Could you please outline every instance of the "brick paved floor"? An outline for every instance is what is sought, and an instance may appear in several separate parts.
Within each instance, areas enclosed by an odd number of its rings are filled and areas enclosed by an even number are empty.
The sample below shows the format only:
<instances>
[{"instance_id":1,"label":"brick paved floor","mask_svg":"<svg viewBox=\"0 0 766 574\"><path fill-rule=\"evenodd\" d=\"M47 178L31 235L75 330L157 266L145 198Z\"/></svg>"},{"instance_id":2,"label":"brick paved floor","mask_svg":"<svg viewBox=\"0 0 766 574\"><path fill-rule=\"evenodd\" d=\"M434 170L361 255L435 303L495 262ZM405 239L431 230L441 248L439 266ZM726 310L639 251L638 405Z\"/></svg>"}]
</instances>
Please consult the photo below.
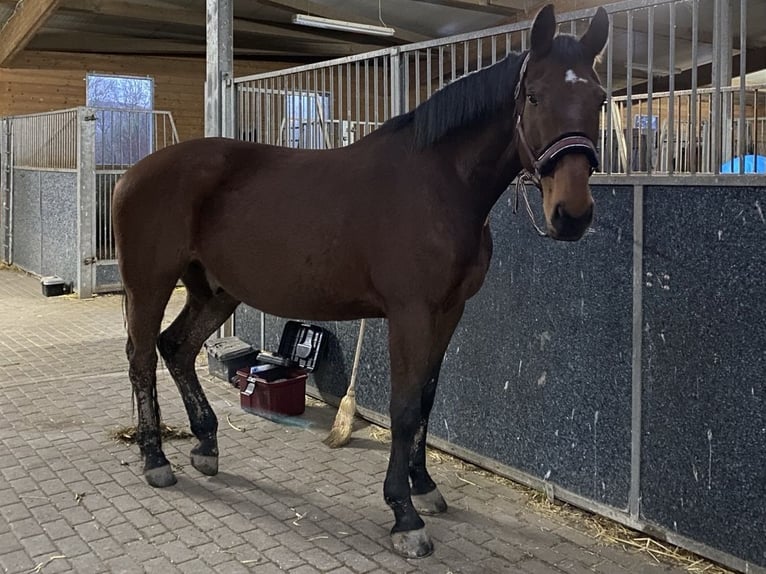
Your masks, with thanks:
<instances>
[{"instance_id":1,"label":"brick paved floor","mask_svg":"<svg viewBox=\"0 0 766 574\"><path fill-rule=\"evenodd\" d=\"M529 506L526 493L446 460L431 467L451 508L445 515L425 518L436 547L435 555L419 561L402 560L389 549L388 532L393 519L381 496L388 446L369 437L369 427L357 430L352 444L332 452L321 444L335 411L312 400L299 426L281 424L241 412L236 391L221 381L205 378L203 384L220 421L221 471L216 477L204 477L187 464L191 440L166 441L166 452L177 470L178 485L157 491L144 482L137 448L110 440L109 431L133 423L130 386L127 379L121 297L110 296L81 301L70 297L43 298L37 279L4 269L0 273L0 566L3 572L81 573L120 572L194 573L289 572L294 574L368 572L488 573L513 572L532 574L571 572L679 572L683 570L658 564L647 556L604 545L580 531ZM182 404L168 373L161 371L158 377L163 419L172 426L187 426ZM179 310L183 293L175 293L169 309Z\"/></svg>"}]
</instances>

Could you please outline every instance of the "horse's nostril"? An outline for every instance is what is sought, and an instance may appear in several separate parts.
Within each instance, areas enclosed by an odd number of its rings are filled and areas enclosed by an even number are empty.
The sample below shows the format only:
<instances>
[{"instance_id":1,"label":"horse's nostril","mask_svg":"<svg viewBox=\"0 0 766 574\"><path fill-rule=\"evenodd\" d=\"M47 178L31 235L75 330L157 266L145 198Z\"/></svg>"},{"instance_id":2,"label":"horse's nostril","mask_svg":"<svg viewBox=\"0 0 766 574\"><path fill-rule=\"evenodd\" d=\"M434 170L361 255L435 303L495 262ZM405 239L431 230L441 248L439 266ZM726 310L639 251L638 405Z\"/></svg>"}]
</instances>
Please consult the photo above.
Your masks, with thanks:
<instances>
[{"instance_id":1,"label":"horse's nostril","mask_svg":"<svg viewBox=\"0 0 766 574\"><path fill-rule=\"evenodd\" d=\"M558 203L556 207L555 213L557 218L560 219L565 219L567 216L567 214L563 203Z\"/></svg>"}]
</instances>

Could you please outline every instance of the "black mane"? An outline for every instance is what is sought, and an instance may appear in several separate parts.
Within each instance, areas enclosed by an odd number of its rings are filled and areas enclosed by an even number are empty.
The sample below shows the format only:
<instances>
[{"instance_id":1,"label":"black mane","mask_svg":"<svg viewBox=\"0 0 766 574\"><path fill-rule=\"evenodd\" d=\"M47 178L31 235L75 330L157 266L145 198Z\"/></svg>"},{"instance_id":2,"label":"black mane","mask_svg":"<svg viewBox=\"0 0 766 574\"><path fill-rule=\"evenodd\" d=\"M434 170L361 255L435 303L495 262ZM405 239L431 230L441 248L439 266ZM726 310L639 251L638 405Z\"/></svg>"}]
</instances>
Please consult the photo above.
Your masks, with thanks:
<instances>
[{"instance_id":1,"label":"black mane","mask_svg":"<svg viewBox=\"0 0 766 574\"><path fill-rule=\"evenodd\" d=\"M389 120L380 128L396 130L409 126L414 127L414 144L417 149L423 149L437 142L449 133L458 128L487 118L512 97L519 75L523 54L512 53L493 65L466 75L443 87L413 110Z\"/></svg>"},{"instance_id":2,"label":"black mane","mask_svg":"<svg viewBox=\"0 0 766 574\"><path fill-rule=\"evenodd\" d=\"M413 110L388 120L380 129L399 130L411 125L414 130L414 145L416 149L423 149L432 145L457 128L489 118L512 97L519 78L520 68L526 53L512 53L493 65L466 75L445 86ZM559 35L554 40L550 56L565 64L572 65L585 59L581 43L576 37L568 35Z\"/></svg>"}]
</instances>

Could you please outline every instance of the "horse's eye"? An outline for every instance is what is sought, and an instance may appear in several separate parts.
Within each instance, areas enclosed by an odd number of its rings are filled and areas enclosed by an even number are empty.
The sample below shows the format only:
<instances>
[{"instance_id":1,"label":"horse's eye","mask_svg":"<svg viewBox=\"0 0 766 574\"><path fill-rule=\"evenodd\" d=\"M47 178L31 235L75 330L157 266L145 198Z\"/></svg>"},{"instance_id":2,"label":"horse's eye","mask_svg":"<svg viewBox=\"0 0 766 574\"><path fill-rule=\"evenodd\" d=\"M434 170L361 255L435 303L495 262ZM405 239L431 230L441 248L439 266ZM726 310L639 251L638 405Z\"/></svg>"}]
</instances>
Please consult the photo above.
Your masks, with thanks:
<instances>
[{"instance_id":1,"label":"horse's eye","mask_svg":"<svg viewBox=\"0 0 766 574\"><path fill-rule=\"evenodd\" d=\"M528 94L527 98L530 104L532 105L536 105L538 104L538 100L535 94Z\"/></svg>"}]
</instances>

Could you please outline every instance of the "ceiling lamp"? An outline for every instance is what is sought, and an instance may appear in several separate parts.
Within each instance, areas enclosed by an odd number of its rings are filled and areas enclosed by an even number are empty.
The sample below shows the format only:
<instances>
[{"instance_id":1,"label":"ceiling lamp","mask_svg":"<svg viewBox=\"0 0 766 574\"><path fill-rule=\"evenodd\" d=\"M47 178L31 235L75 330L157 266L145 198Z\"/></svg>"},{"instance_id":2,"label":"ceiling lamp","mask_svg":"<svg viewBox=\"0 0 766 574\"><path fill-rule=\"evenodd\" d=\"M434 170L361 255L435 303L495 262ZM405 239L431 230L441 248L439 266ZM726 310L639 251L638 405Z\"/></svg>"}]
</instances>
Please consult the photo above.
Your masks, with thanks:
<instances>
[{"instance_id":1,"label":"ceiling lamp","mask_svg":"<svg viewBox=\"0 0 766 574\"><path fill-rule=\"evenodd\" d=\"M292 23L307 26L355 33L385 36L393 36L395 32L394 28L386 26L373 25L332 19L302 14L295 14L292 18Z\"/></svg>"}]
</instances>

